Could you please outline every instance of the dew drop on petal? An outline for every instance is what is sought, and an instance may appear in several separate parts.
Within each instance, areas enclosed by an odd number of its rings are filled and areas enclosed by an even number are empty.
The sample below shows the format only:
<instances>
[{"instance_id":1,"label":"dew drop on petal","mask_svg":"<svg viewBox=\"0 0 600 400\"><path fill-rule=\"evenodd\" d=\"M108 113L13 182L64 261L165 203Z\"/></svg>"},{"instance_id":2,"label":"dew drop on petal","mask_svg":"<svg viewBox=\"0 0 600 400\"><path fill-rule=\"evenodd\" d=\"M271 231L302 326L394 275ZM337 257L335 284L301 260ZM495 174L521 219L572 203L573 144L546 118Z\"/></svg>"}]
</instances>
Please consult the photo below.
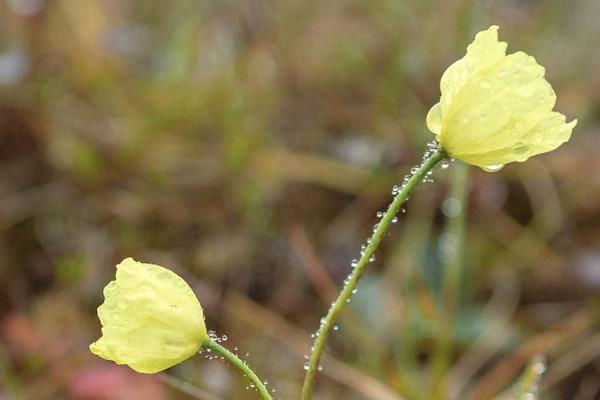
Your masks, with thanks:
<instances>
[{"instance_id":1,"label":"dew drop on petal","mask_svg":"<svg viewBox=\"0 0 600 400\"><path fill-rule=\"evenodd\" d=\"M492 164L494 165L482 166L481 168L486 171L489 172L496 172L500 170L504 167L504 164Z\"/></svg>"}]
</instances>

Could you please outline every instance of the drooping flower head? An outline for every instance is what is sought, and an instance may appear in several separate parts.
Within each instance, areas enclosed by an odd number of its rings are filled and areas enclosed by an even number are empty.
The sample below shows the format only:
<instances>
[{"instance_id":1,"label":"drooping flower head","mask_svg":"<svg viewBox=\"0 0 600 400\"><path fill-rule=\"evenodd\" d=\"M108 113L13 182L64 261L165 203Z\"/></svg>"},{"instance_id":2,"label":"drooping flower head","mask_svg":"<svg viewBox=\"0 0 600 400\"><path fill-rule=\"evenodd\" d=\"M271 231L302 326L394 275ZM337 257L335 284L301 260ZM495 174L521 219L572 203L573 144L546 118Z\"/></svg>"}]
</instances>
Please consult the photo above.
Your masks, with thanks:
<instances>
[{"instance_id":1,"label":"drooping flower head","mask_svg":"<svg viewBox=\"0 0 600 400\"><path fill-rule=\"evenodd\" d=\"M515 161L524 161L532 156L550 151L569 140L572 130L576 124L576 120L567 123L564 115L552 111L557 98L551 86L544 78L545 70L534 58L521 51L506 56L507 43L498 41L498 26L491 26L488 30L479 32L468 48L465 56L448 67L440 80L441 97L439 102L432 107L427 116L427 126L436 136L443 149L452 157L488 170L498 170L502 165Z\"/></svg>"},{"instance_id":2,"label":"drooping flower head","mask_svg":"<svg viewBox=\"0 0 600 400\"><path fill-rule=\"evenodd\" d=\"M128 257L117 266L116 278L104 288L105 301L98 309L98 314L102 327L102 337L90 346L91 352L105 359L114 361L118 364L126 364L136 371L143 373L153 373L161 371L179 363L198 352L207 335L202 308L192 290L183 279L173 272L160 266L138 262Z\"/></svg>"}]
</instances>

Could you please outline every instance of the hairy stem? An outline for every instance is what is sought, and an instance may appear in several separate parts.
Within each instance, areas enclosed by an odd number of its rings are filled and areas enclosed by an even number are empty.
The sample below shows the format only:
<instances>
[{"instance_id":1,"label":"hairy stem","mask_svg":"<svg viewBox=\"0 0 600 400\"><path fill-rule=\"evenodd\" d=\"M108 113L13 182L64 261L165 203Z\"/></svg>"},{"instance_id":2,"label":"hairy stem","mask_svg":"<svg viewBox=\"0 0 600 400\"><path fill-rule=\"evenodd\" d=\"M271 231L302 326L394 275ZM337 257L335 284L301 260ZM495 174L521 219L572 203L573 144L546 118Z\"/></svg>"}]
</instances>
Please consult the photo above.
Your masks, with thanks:
<instances>
[{"instance_id":1,"label":"hairy stem","mask_svg":"<svg viewBox=\"0 0 600 400\"><path fill-rule=\"evenodd\" d=\"M538 384L546 368L544 358L542 355L538 354L531 360L520 379L513 397L516 400L537 399Z\"/></svg>"},{"instance_id":2,"label":"hairy stem","mask_svg":"<svg viewBox=\"0 0 600 400\"><path fill-rule=\"evenodd\" d=\"M209 349L222 356L231 364L241 371L252 383L257 389L263 400L272 400L272 398L264 384L247 364L233 353L209 337L208 336L202 344L202 348Z\"/></svg>"},{"instance_id":3,"label":"hairy stem","mask_svg":"<svg viewBox=\"0 0 600 400\"><path fill-rule=\"evenodd\" d=\"M388 229L394 222L394 218L409 195L419 182L423 181L436 164L445 158L445 154L441 149L437 149L424 159L421 165L413 170L410 177L397 192L381 220L377 225L367 245L361 253L361 256L357 263L353 263L353 270L345 281L345 285L325 316L322 320L312 348L311 354L302 390L301 400L311 400L313 387L321 356L328 336L334 325L336 319L354 292L360 279Z\"/></svg>"}]
</instances>

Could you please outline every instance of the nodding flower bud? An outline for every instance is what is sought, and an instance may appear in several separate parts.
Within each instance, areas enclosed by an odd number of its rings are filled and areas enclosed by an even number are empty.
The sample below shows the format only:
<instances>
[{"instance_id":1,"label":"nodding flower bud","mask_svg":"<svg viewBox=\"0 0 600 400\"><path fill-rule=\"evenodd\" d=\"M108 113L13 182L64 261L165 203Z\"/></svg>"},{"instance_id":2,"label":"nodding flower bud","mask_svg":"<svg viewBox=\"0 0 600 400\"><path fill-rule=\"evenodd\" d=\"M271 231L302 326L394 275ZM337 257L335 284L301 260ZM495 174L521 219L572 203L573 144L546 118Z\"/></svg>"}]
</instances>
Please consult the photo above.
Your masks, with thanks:
<instances>
[{"instance_id":1,"label":"nodding flower bud","mask_svg":"<svg viewBox=\"0 0 600 400\"><path fill-rule=\"evenodd\" d=\"M498 26L491 26L488 30L479 32L468 48L465 56L448 67L440 80L441 97L439 102L432 107L427 116L427 126L436 136L443 149L452 157L490 171L496 170L507 163L526 160L532 156L553 150L568 140L577 121L566 122L565 116L552 110L555 104L556 96L552 87L544 78L545 70L534 58L521 51L506 56L507 43L498 41Z\"/></svg>"},{"instance_id":2,"label":"nodding flower bud","mask_svg":"<svg viewBox=\"0 0 600 400\"><path fill-rule=\"evenodd\" d=\"M98 314L102 327L102 337L90 346L91 352L105 359L124 364L141 373L154 373L164 370L185 360L198 352L207 336L202 307L192 290L184 280L172 271L157 265L143 263L127 258L117 265L116 278L104 288L105 301L98 309Z\"/></svg>"}]
</instances>

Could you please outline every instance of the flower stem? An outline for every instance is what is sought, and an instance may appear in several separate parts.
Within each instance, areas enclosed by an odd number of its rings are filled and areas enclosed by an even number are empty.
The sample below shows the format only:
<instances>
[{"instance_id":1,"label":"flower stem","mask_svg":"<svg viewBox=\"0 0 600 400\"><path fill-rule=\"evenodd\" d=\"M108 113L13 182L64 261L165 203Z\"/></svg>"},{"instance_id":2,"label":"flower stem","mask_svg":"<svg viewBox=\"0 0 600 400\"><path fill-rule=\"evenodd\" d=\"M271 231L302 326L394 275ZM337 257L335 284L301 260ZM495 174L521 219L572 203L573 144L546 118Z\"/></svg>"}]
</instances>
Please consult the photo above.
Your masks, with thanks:
<instances>
[{"instance_id":1,"label":"flower stem","mask_svg":"<svg viewBox=\"0 0 600 400\"><path fill-rule=\"evenodd\" d=\"M402 205L419 182L423 181L436 164L446 157L442 149L436 149L413 171L410 177L397 192L381 220L377 225L367 245L361 253L361 257L353 267L352 271L346 280L346 283L335 301L329 309L327 315L323 318L314 342L302 390L301 400L311 400L316 374L327 337L333 327L336 319L352 295L360 279L388 229L395 222L395 218Z\"/></svg>"},{"instance_id":2,"label":"flower stem","mask_svg":"<svg viewBox=\"0 0 600 400\"><path fill-rule=\"evenodd\" d=\"M542 375L546 369L544 357L539 354L532 359L522 375L518 384L513 398L516 400L537 399L538 385Z\"/></svg>"},{"instance_id":3,"label":"flower stem","mask_svg":"<svg viewBox=\"0 0 600 400\"><path fill-rule=\"evenodd\" d=\"M202 348L209 349L222 356L230 363L237 368L249 379L259 392L263 400L272 400L272 398L264 384L247 364L233 353L208 336L203 343Z\"/></svg>"}]
</instances>

